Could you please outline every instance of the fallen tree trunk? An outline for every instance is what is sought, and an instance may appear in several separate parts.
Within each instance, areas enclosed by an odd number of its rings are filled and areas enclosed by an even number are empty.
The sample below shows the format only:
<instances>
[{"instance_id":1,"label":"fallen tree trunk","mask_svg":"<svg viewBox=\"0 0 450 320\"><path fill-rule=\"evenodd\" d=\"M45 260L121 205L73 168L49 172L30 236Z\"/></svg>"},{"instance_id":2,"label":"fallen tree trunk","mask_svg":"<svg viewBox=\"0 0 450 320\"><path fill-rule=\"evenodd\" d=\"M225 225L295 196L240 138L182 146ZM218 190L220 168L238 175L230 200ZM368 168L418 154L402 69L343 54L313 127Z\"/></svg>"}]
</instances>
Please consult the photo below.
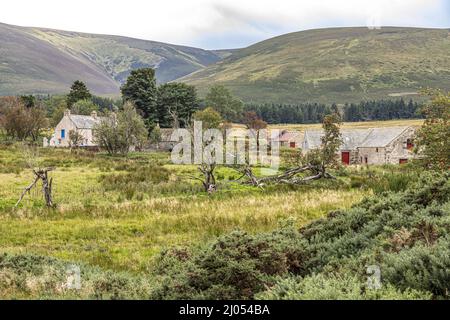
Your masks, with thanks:
<instances>
[{"instance_id":1,"label":"fallen tree trunk","mask_svg":"<svg viewBox=\"0 0 450 320\"><path fill-rule=\"evenodd\" d=\"M247 181L242 182L245 184L249 184L255 186L261 187L265 184L273 183L298 184L305 183L313 180L317 180L322 178L335 179L333 176L325 171L324 168L319 168L315 166L310 165L306 165L306 166L289 169L282 173L276 175L265 177L260 178L256 177L252 170L250 166L245 166L243 170L239 170L243 173L243 177L247 177ZM296 177L297 174L302 173L307 171L311 171L312 175L306 177L300 178Z\"/></svg>"}]
</instances>

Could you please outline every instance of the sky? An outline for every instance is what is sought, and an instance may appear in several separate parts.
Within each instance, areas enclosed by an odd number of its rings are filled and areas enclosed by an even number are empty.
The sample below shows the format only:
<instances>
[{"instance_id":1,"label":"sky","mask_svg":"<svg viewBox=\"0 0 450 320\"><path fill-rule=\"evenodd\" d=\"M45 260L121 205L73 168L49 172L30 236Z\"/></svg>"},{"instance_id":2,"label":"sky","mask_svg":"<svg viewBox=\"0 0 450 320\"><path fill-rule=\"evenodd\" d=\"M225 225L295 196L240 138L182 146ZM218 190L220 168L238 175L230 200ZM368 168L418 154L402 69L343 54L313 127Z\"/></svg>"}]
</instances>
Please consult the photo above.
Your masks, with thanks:
<instances>
[{"instance_id":1,"label":"sky","mask_svg":"<svg viewBox=\"0 0 450 320\"><path fill-rule=\"evenodd\" d=\"M210 49L233 48L244 47L268 38L290 32L317 28L355 26L377 27L382 26L402 26L450 28L450 0L253 0L126 0L82 0L72 1L58 0L2 0L0 8L0 22L23 26L43 27L82 32L119 35Z\"/></svg>"}]
</instances>

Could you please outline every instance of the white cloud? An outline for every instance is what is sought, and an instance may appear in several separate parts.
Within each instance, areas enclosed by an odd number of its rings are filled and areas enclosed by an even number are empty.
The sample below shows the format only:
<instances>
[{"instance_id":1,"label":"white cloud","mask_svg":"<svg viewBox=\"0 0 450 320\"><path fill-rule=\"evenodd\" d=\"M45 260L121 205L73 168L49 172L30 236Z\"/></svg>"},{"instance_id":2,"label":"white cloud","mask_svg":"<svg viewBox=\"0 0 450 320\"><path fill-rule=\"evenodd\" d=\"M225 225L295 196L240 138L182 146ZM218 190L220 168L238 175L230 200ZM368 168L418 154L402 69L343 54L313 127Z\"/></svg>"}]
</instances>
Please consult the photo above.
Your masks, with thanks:
<instances>
[{"instance_id":1,"label":"white cloud","mask_svg":"<svg viewBox=\"0 0 450 320\"><path fill-rule=\"evenodd\" d=\"M137 0L80 0L76 1L32 0L3 0L0 13L0 22L30 26L37 26L96 33L115 34L181 44L215 46L215 40L225 39L224 46L233 47L243 41L258 41L285 32L322 27L366 25L368 21L385 25L419 26L428 27L449 27L449 14L445 7L449 0L319 0L312 1L290 0L195 0L186 1L166 0L151 1Z\"/></svg>"}]
</instances>

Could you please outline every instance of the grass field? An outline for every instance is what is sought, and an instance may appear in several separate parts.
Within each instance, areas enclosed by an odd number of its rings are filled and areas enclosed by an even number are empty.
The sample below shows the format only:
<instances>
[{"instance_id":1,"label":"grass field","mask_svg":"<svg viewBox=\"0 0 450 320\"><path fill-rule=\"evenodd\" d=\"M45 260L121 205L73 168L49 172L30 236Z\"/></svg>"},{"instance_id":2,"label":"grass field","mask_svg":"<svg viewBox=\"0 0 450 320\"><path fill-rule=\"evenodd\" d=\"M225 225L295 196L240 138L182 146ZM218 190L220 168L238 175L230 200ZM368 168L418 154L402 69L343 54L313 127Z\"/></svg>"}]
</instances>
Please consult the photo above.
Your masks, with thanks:
<instances>
[{"instance_id":1,"label":"grass field","mask_svg":"<svg viewBox=\"0 0 450 320\"><path fill-rule=\"evenodd\" d=\"M3 253L30 253L54 257L69 261L78 261L108 269L142 272L148 269L159 252L168 246L200 243L236 229L242 229L253 233L275 229L280 220L291 217L296 219L298 226L323 216L329 211L339 208L347 208L369 194L370 190L349 187L341 188L319 183L304 187L261 190L227 181L235 179L237 175L230 169L220 169L218 173L221 188L214 196L208 196L202 193L198 184L184 177L186 172L195 173L195 167L170 165L168 161L169 155L158 153L133 154L126 158L112 158L102 154L72 153L67 150L40 149L34 157L36 164L57 167L51 174L54 180L54 199L58 206L53 210L46 210L39 187L32 191L16 210L12 209L22 191L32 180L32 173L27 167L26 158L31 154L21 146L7 146L0 149L0 246ZM148 174L148 179L140 179L132 174L136 171L140 174Z\"/></svg>"},{"instance_id":2,"label":"grass field","mask_svg":"<svg viewBox=\"0 0 450 320\"><path fill-rule=\"evenodd\" d=\"M397 120L377 121L355 122L343 122L341 128L344 129L362 129L380 127L405 126L419 127L423 124L423 120L419 119L414 119L410 120ZM296 130L303 131L313 129L321 129L322 124L277 124L275 125L270 125L269 128L279 129Z\"/></svg>"}]
</instances>

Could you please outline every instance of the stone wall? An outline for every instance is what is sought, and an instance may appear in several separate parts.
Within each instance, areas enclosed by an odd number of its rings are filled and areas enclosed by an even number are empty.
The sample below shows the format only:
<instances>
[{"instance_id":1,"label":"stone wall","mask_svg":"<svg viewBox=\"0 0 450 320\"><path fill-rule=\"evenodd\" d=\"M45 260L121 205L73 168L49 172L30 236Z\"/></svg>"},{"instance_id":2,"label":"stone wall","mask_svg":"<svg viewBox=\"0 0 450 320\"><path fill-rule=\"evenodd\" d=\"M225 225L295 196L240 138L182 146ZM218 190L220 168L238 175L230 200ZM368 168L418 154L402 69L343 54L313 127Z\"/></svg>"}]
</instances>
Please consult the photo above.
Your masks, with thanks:
<instances>
[{"instance_id":1,"label":"stone wall","mask_svg":"<svg viewBox=\"0 0 450 320\"><path fill-rule=\"evenodd\" d=\"M359 154L359 162L362 164L366 164L365 157L367 157L367 164L399 164L401 159L405 159L409 160L415 157L413 152L407 148L407 140L409 139L414 140L415 132L413 128L407 128L404 132L391 142L385 147L371 148L366 148L362 147L358 148Z\"/></svg>"},{"instance_id":2,"label":"stone wall","mask_svg":"<svg viewBox=\"0 0 450 320\"><path fill-rule=\"evenodd\" d=\"M405 159L409 160L414 158L415 154L411 150L407 149L407 140L409 139L413 141L415 136L415 132L413 128L409 128L393 141L386 147L386 163L399 164L400 159Z\"/></svg>"},{"instance_id":3,"label":"stone wall","mask_svg":"<svg viewBox=\"0 0 450 320\"><path fill-rule=\"evenodd\" d=\"M381 147L375 148L364 148L360 147L359 149L358 147L359 155L359 160L358 162L362 164L385 164L386 162L386 149ZM366 161L367 158L367 163Z\"/></svg>"}]
</instances>

